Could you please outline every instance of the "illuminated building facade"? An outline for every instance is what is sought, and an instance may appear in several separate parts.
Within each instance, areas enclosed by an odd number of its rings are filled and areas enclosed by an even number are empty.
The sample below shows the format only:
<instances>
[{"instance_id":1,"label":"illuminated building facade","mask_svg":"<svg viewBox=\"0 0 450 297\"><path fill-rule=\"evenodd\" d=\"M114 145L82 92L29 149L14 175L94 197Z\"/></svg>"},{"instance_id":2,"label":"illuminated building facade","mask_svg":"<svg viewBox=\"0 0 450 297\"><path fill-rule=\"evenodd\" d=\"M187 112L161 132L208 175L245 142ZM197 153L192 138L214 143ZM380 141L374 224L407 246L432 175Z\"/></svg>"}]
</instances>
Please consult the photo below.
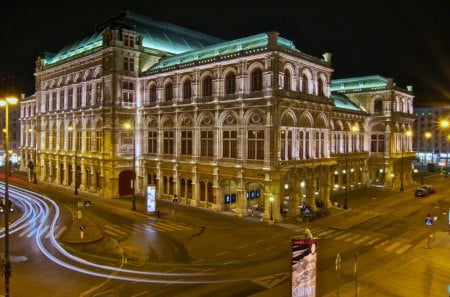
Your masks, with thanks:
<instances>
[{"instance_id":1,"label":"illuminated building facade","mask_svg":"<svg viewBox=\"0 0 450 297\"><path fill-rule=\"evenodd\" d=\"M416 119L414 126L416 133L413 142L413 148L417 153L418 162L416 167L420 167L419 163L429 164L433 164L430 169L437 165L443 168L448 164L449 145L450 139L450 127L448 125L442 125L446 120L447 124L450 120L450 106L445 106L433 107L415 107L414 112ZM428 132L430 137L425 137Z\"/></svg>"},{"instance_id":2,"label":"illuminated building facade","mask_svg":"<svg viewBox=\"0 0 450 297\"><path fill-rule=\"evenodd\" d=\"M227 41L128 12L97 26L95 32L55 54L42 55L36 62L36 93L21 103L22 157L27 160L35 158L37 181L98 194L107 199L131 194L135 169L137 194L143 195L147 185L155 185L159 199L171 199L175 194L181 203L221 211L233 211L239 216L247 216L264 205L264 219L269 219L269 204L272 205L274 219L279 222L283 216L297 216L301 204L332 206L333 192L380 183L394 187L399 187L400 159L412 163L411 139L402 137L403 132L411 128L413 96L410 91L395 86L391 80L378 76L332 81L331 53L318 58L306 54L295 48L293 42L279 36L277 32L263 33L231 41ZM405 183L411 182L410 165L405 172ZM126 130L125 125L131 123L135 131Z\"/></svg>"}]
</instances>

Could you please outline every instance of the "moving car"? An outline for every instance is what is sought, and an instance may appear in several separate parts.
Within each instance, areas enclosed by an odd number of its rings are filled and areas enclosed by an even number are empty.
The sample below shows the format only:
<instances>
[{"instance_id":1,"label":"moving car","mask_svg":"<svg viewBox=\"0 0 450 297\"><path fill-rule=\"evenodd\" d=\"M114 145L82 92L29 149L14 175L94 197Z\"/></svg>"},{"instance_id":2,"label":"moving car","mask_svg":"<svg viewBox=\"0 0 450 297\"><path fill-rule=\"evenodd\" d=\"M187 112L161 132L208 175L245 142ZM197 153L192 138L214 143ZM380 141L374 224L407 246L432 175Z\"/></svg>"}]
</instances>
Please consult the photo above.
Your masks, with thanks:
<instances>
[{"instance_id":1,"label":"moving car","mask_svg":"<svg viewBox=\"0 0 450 297\"><path fill-rule=\"evenodd\" d=\"M418 197L425 197L429 195L429 193L427 189L423 188L419 188L415 190L415 196Z\"/></svg>"}]
</instances>

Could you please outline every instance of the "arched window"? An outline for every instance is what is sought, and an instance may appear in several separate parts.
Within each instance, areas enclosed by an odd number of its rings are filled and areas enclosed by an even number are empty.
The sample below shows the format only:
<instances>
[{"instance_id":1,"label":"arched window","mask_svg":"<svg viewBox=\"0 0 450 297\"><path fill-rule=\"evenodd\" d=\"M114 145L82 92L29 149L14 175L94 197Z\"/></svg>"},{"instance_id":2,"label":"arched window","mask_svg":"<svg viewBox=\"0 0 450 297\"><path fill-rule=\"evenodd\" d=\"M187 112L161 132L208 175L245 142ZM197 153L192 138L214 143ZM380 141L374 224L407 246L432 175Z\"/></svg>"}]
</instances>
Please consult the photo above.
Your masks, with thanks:
<instances>
[{"instance_id":1,"label":"arched window","mask_svg":"<svg viewBox=\"0 0 450 297\"><path fill-rule=\"evenodd\" d=\"M156 84L155 86L154 84L150 86L149 93L149 101L152 102L156 102Z\"/></svg>"},{"instance_id":2,"label":"arched window","mask_svg":"<svg viewBox=\"0 0 450 297\"><path fill-rule=\"evenodd\" d=\"M382 112L382 101L381 99L377 99L376 101L375 99L374 106L374 112Z\"/></svg>"},{"instance_id":3,"label":"arched window","mask_svg":"<svg viewBox=\"0 0 450 297\"><path fill-rule=\"evenodd\" d=\"M262 89L262 72L260 68L256 69L251 72L251 91L261 91Z\"/></svg>"},{"instance_id":4,"label":"arched window","mask_svg":"<svg viewBox=\"0 0 450 297\"><path fill-rule=\"evenodd\" d=\"M324 88L323 81L319 78L317 83L318 93L319 96L325 96L324 92Z\"/></svg>"},{"instance_id":5,"label":"arched window","mask_svg":"<svg viewBox=\"0 0 450 297\"><path fill-rule=\"evenodd\" d=\"M305 93L309 93L308 86L309 83L308 78L304 73L302 76L302 85L301 83L302 87L301 92Z\"/></svg>"},{"instance_id":6,"label":"arched window","mask_svg":"<svg viewBox=\"0 0 450 297\"><path fill-rule=\"evenodd\" d=\"M208 76L204 78L203 81L202 86L203 84L203 96L206 97L211 96L212 94L212 80L211 76Z\"/></svg>"},{"instance_id":7,"label":"arched window","mask_svg":"<svg viewBox=\"0 0 450 297\"><path fill-rule=\"evenodd\" d=\"M190 99L191 97L191 81L190 79L186 79L183 83L183 99Z\"/></svg>"},{"instance_id":8,"label":"arched window","mask_svg":"<svg viewBox=\"0 0 450 297\"><path fill-rule=\"evenodd\" d=\"M287 69L285 69L284 74L284 89L286 90L290 90L291 88L291 75L289 70Z\"/></svg>"},{"instance_id":9,"label":"arched window","mask_svg":"<svg viewBox=\"0 0 450 297\"><path fill-rule=\"evenodd\" d=\"M173 97L173 86L172 82L168 82L165 87L165 101L172 101Z\"/></svg>"},{"instance_id":10,"label":"arched window","mask_svg":"<svg viewBox=\"0 0 450 297\"><path fill-rule=\"evenodd\" d=\"M236 90L236 78L234 73L231 72L227 74L225 80L225 94L234 94Z\"/></svg>"}]
</instances>

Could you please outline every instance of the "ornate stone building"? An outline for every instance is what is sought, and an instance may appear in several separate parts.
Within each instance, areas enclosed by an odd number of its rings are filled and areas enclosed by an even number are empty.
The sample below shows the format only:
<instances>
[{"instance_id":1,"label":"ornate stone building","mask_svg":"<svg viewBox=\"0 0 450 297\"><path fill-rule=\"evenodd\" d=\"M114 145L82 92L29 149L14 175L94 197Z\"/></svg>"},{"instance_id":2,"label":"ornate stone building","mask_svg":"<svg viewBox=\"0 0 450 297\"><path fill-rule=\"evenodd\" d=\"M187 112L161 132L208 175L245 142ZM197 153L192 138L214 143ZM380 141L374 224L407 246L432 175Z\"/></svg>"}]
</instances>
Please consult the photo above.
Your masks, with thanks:
<instances>
[{"instance_id":1,"label":"ornate stone building","mask_svg":"<svg viewBox=\"0 0 450 297\"><path fill-rule=\"evenodd\" d=\"M158 198L170 199L176 194L181 203L221 211L232 211L242 217L263 206L265 219L272 215L277 222L285 216L297 216L302 204L331 206L335 192L378 184L400 187L400 175L406 184L411 182L410 164L414 154L411 149L411 140L403 133L411 128L413 95L410 91L395 86L392 81L379 76L332 81L331 53L317 59L296 49L293 43L273 32L227 41L129 12L125 13L97 26L95 31L57 53L42 55L36 62L36 93L21 103L21 148L23 171L31 160L36 166L37 181L97 194L101 197L110 198L132 194L134 175L136 171L136 193L143 195L148 184L156 186Z\"/></svg>"}]
</instances>

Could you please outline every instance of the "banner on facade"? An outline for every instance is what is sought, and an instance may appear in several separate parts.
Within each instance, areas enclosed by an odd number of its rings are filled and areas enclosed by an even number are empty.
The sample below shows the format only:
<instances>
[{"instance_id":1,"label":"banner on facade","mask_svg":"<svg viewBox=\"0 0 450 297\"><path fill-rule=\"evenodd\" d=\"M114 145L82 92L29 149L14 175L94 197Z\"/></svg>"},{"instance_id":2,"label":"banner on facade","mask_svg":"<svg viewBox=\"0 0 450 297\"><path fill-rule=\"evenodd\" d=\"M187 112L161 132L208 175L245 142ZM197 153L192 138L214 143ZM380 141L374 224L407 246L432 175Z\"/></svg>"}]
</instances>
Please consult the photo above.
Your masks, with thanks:
<instances>
[{"instance_id":1,"label":"banner on facade","mask_svg":"<svg viewBox=\"0 0 450 297\"><path fill-rule=\"evenodd\" d=\"M156 211L156 190L155 186L147 186L147 212L152 212Z\"/></svg>"},{"instance_id":2,"label":"banner on facade","mask_svg":"<svg viewBox=\"0 0 450 297\"><path fill-rule=\"evenodd\" d=\"M316 283L317 261L317 238L305 238L303 239L292 239L292 273L291 277L292 283L292 297L316 297Z\"/></svg>"}]
</instances>

